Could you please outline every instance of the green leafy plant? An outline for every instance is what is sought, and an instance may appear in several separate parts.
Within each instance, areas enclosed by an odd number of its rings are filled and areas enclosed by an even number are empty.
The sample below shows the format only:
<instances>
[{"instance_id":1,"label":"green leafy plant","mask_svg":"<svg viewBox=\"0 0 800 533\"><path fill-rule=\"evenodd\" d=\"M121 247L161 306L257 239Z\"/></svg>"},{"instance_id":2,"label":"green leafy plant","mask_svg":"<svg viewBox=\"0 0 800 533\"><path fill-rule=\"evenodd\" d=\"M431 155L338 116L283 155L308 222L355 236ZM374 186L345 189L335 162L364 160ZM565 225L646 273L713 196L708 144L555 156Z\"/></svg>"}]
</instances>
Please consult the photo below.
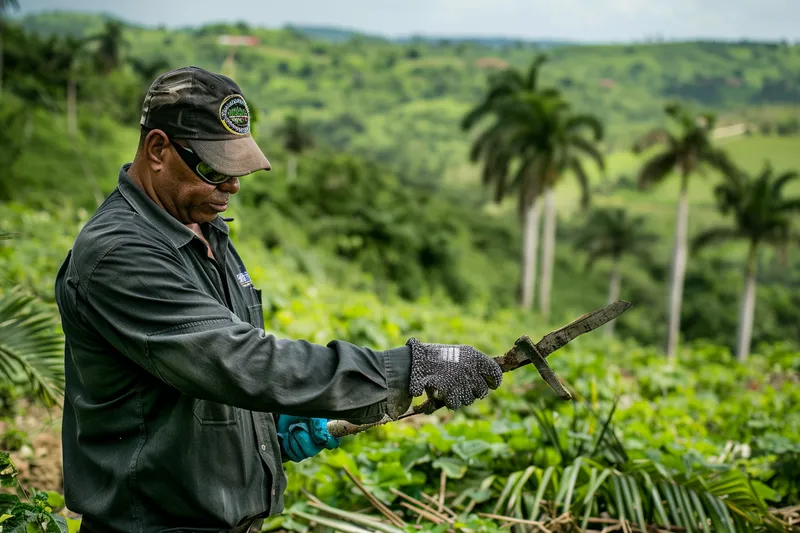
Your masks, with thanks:
<instances>
[{"instance_id":1,"label":"green leafy plant","mask_svg":"<svg viewBox=\"0 0 800 533\"><path fill-rule=\"evenodd\" d=\"M48 406L56 405L64 392L63 341L60 335L56 332L53 315L35 297L26 295L19 287L0 294L0 376L12 384L28 388Z\"/></svg>"},{"instance_id":2,"label":"green leafy plant","mask_svg":"<svg viewBox=\"0 0 800 533\"><path fill-rule=\"evenodd\" d=\"M603 419L588 407L571 421L571 431L561 433L544 411L535 413L544 441L556 449L562 460L546 466L533 464L519 470L503 471L497 468L485 477L474 477L470 484L460 484L452 501L444 506L445 484L448 479L460 480L467 470L453 467L459 460L442 463L441 485L438 499L426 493L425 487L410 487L404 492L392 486L389 491L400 509L393 511L381 496L385 491L370 488L344 465L342 469L370 503L383 516L378 517L335 507L304 491L306 501L292 506L284 519L275 519L266 529L281 527L301 531L302 524L313 523L341 531L414 531L411 521L426 521L425 530L439 531L433 525L451 528L456 531L491 531L504 525L520 531L535 530L546 532L588 531L587 527L615 525L624 531L674 530L696 532L792 532L791 526L775 512L771 512L763 499L773 492L734 467L702 463L693 453L678 455L651 452L653 458L631 458L617 437L611 422L615 408ZM493 447L487 443L467 453L465 445L456 454L462 458L480 455ZM589 426L597 429L593 437L585 432Z\"/></svg>"},{"instance_id":3,"label":"green leafy plant","mask_svg":"<svg viewBox=\"0 0 800 533\"><path fill-rule=\"evenodd\" d=\"M68 527L66 519L62 516L54 514L50 502L52 495L42 491L33 491L29 497L18 480L18 473L8 453L0 451L0 487L12 487L16 489L15 493L0 492L0 532L5 533L68 533Z\"/></svg>"}]
</instances>

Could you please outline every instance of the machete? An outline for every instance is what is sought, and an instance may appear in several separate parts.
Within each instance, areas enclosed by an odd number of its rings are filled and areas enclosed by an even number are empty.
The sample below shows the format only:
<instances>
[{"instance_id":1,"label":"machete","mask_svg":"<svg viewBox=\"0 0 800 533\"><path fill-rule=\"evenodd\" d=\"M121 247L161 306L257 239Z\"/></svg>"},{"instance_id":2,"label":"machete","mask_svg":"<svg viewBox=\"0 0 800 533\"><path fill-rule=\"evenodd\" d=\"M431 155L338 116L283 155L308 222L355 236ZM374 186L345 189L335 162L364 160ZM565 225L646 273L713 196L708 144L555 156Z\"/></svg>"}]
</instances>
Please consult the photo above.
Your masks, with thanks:
<instances>
[{"instance_id":1,"label":"machete","mask_svg":"<svg viewBox=\"0 0 800 533\"><path fill-rule=\"evenodd\" d=\"M582 316L562 327L545 335L540 341L534 344L528 335L523 335L516 340L513 347L503 355L494 358L504 373L512 371L531 363L535 366L542 377L564 401L573 398L545 360L548 356L582 334L593 330L615 319L633 305L628 301L619 300ZM386 415L382 420L374 423L357 425L343 420L331 420L327 426L330 434L336 438L359 433L373 427L394 421ZM397 420L420 414L430 414L444 406L443 402L433 398L428 398L422 403L412 407L404 414Z\"/></svg>"}]
</instances>

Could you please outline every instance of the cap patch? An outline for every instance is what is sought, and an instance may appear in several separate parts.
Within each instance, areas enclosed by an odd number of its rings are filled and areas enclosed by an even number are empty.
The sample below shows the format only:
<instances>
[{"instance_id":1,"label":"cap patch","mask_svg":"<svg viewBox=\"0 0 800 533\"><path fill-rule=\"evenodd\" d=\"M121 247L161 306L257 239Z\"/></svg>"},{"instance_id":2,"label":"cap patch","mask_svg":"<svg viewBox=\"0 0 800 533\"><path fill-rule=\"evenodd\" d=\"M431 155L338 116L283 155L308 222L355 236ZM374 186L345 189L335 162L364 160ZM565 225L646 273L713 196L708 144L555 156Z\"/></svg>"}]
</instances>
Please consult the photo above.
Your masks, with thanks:
<instances>
[{"instance_id":1,"label":"cap patch","mask_svg":"<svg viewBox=\"0 0 800 533\"><path fill-rule=\"evenodd\" d=\"M232 133L240 135L247 135L250 131L250 118L249 109L243 97L235 94L229 96L224 99L220 107L220 118L225 128Z\"/></svg>"}]
</instances>

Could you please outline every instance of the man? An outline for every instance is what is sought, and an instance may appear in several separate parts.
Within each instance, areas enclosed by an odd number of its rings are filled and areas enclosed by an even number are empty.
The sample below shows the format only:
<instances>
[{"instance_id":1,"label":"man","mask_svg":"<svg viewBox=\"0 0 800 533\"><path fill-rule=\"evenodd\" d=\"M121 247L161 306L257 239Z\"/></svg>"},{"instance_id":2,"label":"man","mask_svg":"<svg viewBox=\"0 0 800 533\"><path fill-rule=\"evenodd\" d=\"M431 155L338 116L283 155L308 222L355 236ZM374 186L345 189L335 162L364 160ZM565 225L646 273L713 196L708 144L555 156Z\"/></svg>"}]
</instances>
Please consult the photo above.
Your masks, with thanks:
<instances>
[{"instance_id":1,"label":"man","mask_svg":"<svg viewBox=\"0 0 800 533\"><path fill-rule=\"evenodd\" d=\"M340 443L326 432L328 418L364 423L400 416L423 391L454 409L484 396L503 380L498 364L471 347L425 344L410 338L407 345L381 352L335 340L323 347L300 340L278 339L264 331L261 292L254 287L220 217L240 187L239 177L272 167L250 134L249 110L241 90L231 79L192 66L168 72L154 81L143 101L140 142L132 163L122 166L117 186L79 234L57 276L55 291L65 334L66 394L63 417L64 484L67 507L83 515L82 532L244 531L264 517L281 512L286 481L281 462L301 460Z\"/></svg>"}]
</instances>

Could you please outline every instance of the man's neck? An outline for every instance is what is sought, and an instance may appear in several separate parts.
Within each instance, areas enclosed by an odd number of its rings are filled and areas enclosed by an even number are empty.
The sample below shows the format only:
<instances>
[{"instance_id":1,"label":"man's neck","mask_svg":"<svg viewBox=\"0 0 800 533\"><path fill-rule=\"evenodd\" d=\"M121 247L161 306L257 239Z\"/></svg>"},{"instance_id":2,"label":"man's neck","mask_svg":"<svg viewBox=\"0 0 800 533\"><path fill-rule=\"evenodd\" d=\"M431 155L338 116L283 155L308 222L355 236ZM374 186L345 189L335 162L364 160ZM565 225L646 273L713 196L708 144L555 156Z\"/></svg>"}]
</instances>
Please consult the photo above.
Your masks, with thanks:
<instances>
[{"instance_id":1,"label":"man's neck","mask_svg":"<svg viewBox=\"0 0 800 533\"><path fill-rule=\"evenodd\" d=\"M184 224L190 229L206 244L208 257L212 259L215 259L209 242L206 238L202 231L202 229L199 224L196 223Z\"/></svg>"}]
</instances>

